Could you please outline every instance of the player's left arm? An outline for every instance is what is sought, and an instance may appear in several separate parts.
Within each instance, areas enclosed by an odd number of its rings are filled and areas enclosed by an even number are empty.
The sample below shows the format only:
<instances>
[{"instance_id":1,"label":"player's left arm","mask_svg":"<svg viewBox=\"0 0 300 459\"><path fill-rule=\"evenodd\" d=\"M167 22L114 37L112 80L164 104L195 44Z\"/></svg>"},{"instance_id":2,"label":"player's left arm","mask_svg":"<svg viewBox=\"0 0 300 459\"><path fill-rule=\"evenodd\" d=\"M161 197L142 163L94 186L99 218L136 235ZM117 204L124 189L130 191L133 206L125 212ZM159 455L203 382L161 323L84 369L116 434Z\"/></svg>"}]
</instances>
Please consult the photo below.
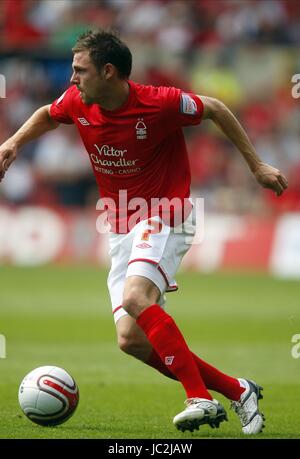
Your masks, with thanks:
<instances>
[{"instance_id":1,"label":"player's left arm","mask_svg":"<svg viewBox=\"0 0 300 459\"><path fill-rule=\"evenodd\" d=\"M243 156L259 184L264 187L272 189L279 197L288 186L288 182L285 176L277 169L265 163L263 163L256 152L245 131L237 119L224 103L214 98L198 95L204 105L204 109L202 119L211 119L223 132L232 142L237 148Z\"/></svg>"}]
</instances>

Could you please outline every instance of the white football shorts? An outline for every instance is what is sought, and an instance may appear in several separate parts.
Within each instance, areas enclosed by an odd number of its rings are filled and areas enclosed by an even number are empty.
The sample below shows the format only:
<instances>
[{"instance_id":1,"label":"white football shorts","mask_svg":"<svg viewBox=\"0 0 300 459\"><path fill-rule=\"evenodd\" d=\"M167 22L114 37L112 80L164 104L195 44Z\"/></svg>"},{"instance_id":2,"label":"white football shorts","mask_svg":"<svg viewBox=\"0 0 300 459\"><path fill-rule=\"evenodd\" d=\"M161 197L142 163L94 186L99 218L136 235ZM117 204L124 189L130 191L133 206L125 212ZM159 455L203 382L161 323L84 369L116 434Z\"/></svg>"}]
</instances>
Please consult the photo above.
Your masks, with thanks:
<instances>
[{"instance_id":1,"label":"white football shorts","mask_svg":"<svg viewBox=\"0 0 300 459\"><path fill-rule=\"evenodd\" d=\"M109 254L111 258L111 268L109 273L107 282L111 300L115 323L123 316L128 313L122 308L123 295L124 287L126 278L132 276L142 276L148 278L159 288L161 295L158 302L164 309L165 303L165 292L176 291L178 287L174 278L183 257L191 246L196 227L195 218L195 209L193 208L188 217L183 224L179 225L174 228L164 224L159 216L154 217L140 222L127 234L121 234L111 233L109 237Z\"/></svg>"}]
</instances>

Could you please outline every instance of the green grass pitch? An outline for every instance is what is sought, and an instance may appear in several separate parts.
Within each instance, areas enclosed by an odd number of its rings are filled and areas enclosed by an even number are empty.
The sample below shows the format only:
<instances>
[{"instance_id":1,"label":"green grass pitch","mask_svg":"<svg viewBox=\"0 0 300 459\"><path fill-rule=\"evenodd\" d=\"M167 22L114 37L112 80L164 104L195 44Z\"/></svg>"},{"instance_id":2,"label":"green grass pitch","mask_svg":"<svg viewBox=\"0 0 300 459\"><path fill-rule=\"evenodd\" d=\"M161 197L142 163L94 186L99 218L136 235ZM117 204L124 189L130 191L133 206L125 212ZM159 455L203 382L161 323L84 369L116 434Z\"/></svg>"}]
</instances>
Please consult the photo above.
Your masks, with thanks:
<instances>
[{"instance_id":1,"label":"green grass pitch","mask_svg":"<svg viewBox=\"0 0 300 459\"><path fill-rule=\"evenodd\" d=\"M0 334L6 335L7 359L0 359L0 438L94 438L117 439L144 438L157 439L224 438L243 438L238 420L224 397L214 394L228 410L229 422L222 424L216 431L204 426L194 433L180 433L173 426L172 417L183 409L184 391L178 383L168 379L149 367L119 351L116 344L115 331L106 284L106 272L96 268L84 267L60 267L24 268L2 267L0 271ZM300 438L300 360L292 357L292 335L300 333L300 282L277 280L261 274L236 275L232 274L204 275L196 273L178 274L179 292L168 294L168 312L175 318L192 350L207 361L232 375L252 378L265 387L261 407L266 416L266 428L259 438ZM80 403L75 415L64 424L53 428L43 428L32 423L24 417L19 408L17 397L19 383L27 372L41 365L55 365L63 367L74 376L80 389Z\"/></svg>"}]
</instances>

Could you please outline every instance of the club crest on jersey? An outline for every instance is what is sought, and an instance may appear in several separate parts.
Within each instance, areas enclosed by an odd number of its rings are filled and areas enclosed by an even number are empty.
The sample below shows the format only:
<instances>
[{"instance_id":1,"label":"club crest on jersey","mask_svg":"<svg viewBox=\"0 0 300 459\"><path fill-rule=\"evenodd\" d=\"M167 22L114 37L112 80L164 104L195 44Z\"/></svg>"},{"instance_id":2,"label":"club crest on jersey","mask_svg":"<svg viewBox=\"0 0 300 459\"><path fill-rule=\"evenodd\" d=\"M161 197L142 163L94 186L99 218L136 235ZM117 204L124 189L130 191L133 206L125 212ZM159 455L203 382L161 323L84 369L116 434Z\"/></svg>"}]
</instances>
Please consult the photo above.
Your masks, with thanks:
<instances>
[{"instance_id":1,"label":"club crest on jersey","mask_svg":"<svg viewBox=\"0 0 300 459\"><path fill-rule=\"evenodd\" d=\"M182 93L184 94L181 94L181 98L180 107L181 113L191 115L195 115L197 112L197 107L196 103L190 95L186 94Z\"/></svg>"},{"instance_id":2,"label":"club crest on jersey","mask_svg":"<svg viewBox=\"0 0 300 459\"><path fill-rule=\"evenodd\" d=\"M147 138L147 128L143 120L143 118L138 118L138 119L137 123L135 127L136 131L136 137L138 140L142 140Z\"/></svg>"}]
</instances>

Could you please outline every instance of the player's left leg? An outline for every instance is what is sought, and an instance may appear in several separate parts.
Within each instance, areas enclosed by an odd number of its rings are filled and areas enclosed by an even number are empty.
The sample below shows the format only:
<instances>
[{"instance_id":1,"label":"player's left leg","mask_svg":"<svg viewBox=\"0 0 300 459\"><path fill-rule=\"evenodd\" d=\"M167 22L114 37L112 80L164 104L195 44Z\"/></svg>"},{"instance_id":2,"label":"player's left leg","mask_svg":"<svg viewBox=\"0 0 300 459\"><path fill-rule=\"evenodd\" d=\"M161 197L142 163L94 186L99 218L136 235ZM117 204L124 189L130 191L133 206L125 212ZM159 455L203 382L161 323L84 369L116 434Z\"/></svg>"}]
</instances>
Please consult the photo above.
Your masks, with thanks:
<instances>
[{"instance_id":1,"label":"player's left leg","mask_svg":"<svg viewBox=\"0 0 300 459\"><path fill-rule=\"evenodd\" d=\"M245 389L238 401L232 401L231 406L239 418L242 426L243 433L248 435L260 433L264 427L264 423L265 418L263 414L259 409L258 402L259 404L259 399L263 398L262 394L261 392L263 388L253 381L245 379L239 378L239 382Z\"/></svg>"}]
</instances>

